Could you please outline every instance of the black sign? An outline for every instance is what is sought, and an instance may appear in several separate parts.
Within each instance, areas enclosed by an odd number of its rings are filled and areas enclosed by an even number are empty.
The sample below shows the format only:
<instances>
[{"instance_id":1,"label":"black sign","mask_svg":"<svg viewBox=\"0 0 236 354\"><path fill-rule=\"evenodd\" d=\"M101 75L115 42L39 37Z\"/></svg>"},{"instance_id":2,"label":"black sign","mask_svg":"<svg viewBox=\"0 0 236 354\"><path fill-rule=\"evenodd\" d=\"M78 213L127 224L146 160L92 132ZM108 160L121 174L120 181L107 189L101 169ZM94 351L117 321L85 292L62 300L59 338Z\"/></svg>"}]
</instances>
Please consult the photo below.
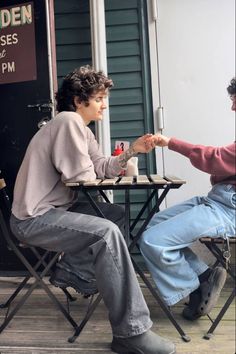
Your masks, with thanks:
<instances>
[{"instance_id":1,"label":"black sign","mask_svg":"<svg viewBox=\"0 0 236 354\"><path fill-rule=\"evenodd\" d=\"M0 8L0 84L36 80L37 78L35 43L34 11L33 2L25 3L8 7Z\"/></svg>"}]
</instances>

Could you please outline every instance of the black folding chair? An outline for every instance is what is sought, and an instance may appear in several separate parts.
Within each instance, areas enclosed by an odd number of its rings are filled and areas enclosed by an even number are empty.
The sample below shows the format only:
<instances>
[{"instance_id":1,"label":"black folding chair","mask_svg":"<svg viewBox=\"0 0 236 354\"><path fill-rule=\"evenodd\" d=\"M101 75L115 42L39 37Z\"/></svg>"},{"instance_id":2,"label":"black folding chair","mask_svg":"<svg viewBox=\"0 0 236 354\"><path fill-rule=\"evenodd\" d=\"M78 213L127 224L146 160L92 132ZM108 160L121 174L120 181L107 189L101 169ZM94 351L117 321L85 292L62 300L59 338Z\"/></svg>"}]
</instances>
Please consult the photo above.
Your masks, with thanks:
<instances>
[{"instance_id":1,"label":"black folding chair","mask_svg":"<svg viewBox=\"0 0 236 354\"><path fill-rule=\"evenodd\" d=\"M233 288L231 293L218 314L214 320L212 319L210 315L207 315L210 320L212 324L207 332L204 336L205 339L210 339L212 336L214 331L220 322L230 305L233 301L235 297L236 291L236 285L235 287L236 277L235 268L231 267L230 261L231 253L234 247L235 249L236 239L235 235L231 237L222 237L218 238L204 237L200 238L200 242L206 246L211 253L215 256L216 260L214 267L220 264L224 268L225 268L230 277L233 279Z\"/></svg>"},{"instance_id":2,"label":"black folding chair","mask_svg":"<svg viewBox=\"0 0 236 354\"><path fill-rule=\"evenodd\" d=\"M60 256L60 252L51 252L19 242L12 233L9 226L9 219L11 211L11 205L9 197L6 190L6 184L4 179L0 179L0 229L3 236L9 249L15 253L27 270L27 274L12 294L4 303L0 304L0 309L7 309L4 321L0 326L0 333L6 328L9 323L14 317L18 311L24 304L37 286L41 287L64 316L75 329L74 335L67 340L72 343L79 335L91 316L97 306L102 299L99 293L96 298L92 296L89 302L86 314L79 324L76 322L70 314L69 302L76 300L66 289L62 289L66 296L67 304L67 308L62 304L50 289L50 288L44 280L44 277L50 274L52 268L58 260ZM29 287L12 309L10 309L13 302L24 288L30 279L30 278L34 278L34 282ZM23 247L29 249L35 257L36 261L34 265L32 265L32 257L29 259L22 251Z\"/></svg>"}]
</instances>

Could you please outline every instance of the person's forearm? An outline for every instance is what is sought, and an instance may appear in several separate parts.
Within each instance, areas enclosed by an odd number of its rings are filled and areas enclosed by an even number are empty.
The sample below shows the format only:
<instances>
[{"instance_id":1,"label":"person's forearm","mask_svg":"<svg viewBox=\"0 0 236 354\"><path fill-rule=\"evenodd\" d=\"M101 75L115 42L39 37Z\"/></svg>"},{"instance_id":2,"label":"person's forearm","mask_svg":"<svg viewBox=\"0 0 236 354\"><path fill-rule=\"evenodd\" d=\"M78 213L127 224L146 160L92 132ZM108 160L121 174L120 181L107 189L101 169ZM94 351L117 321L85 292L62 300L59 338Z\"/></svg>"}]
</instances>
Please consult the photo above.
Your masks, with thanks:
<instances>
[{"instance_id":1,"label":"person's forearm","mask_svg":"<svg viewBox=\"0 0 236 354\"><path fill-rule=\"evenodd\" d=\"M215 175L219 175L223 176L228 175L235 175L235 151L236 151L234 143L227 146L220 147L199 145L189 143L175 138L171 138L168 147L171 150L179 153L189 158L193 166L204 172Z\"/></svg>"},{"instance_id":2,"label":"person's forearm","mask_svg":"<svg viewBox=\"0 0 236 354\"><path fill-rule=\"evenodd\" d=\"M134 148L132 144L128 149L118 156L119 163L121 168L126 168L127 162L130 158L136 155L137 155L137 153Z\"/></svg>"}]
</instances>

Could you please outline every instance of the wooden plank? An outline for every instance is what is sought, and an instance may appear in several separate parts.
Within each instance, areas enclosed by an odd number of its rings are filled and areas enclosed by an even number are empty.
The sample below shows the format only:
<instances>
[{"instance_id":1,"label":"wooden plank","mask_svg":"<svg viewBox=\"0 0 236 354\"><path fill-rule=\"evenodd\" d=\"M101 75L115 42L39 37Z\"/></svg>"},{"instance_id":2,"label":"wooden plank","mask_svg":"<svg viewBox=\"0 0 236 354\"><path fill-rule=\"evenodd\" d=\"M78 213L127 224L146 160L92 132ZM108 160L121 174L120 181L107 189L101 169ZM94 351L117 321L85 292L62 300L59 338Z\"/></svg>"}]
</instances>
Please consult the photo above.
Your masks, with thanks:
<instances>
[{"instance_id":1,"label":"wooden plank","mask_svg":"<svg viewBox=\"0 0 236 354\"><path fill-rule=\"evenodd\" d=\"M147 176L145 175L140 175L136 177L137 179L137 184L150 184L150 182Z\"/></svg>"},{"instance_id":2,"label":"wooden plank","mask_svg":"<svg viewBox=\"0 0 236 354\"><path fill-rule=\"evenodd\" d=\"M42 289L37 288L5 330L0 335L0 354L73 354L77 353L86 354L111 354L110 345L112 338L112 334L108 318L108 312L103 302L101 302L79 337L74 343L68 343L67 338L73 334L73 329L69 324L52 304ZM183 319L181 315L184 305L185 299L172 307L175 318L182 327L191 338L190 343L185 343L167 318L142 281L140 281L140 285L149 308L153 322L154 322L152 330L162 336L171 339L176 345L177 353L186 354L233 354L235 351L235 305L232 304L217 328L212 339L207 341L202 338L208 329L211 323L207 316L205 316L193 322ZM5 299L7 294L11 294L22 278L12 278L0 278L0 303ZM86 310L86 305L88 301L77 294L78 300L71 304L71 314L77 319L81 319L82 315ZM233 283L229 277L216 306L211 313L213 319L228 296ZM50 287L62 300L64 296L60 289L50 286ZM0 323L2 322L6 310L0 308ZM69 291L74 295L73 289Z\"/></svg>"},{"instance_id":3,"label":"wooden plank","mask_svg":"<svg viewBox=\"0 0 236 354\"><path fill-rule=\"evenodd\" d=\"M125 176L123 177L122 177L120 181L117 183L120 185L131 185L133 182L133 177L131 176Z\"/></svg>"},{"instance_id":4,"label":"wooden plank","mask_svg":"<svg viewBox=\"0 0 236 354\"><path fill-rule=\"evenodd\" d=\"M184 180L179 178L179 177L172 175L165 175L164 178L171 182L175 184L184 184L187 182Z\"/></svg>"},{"instance_id":5,"label":"wooden plank","mask_svg":"<svg viewBox=\"0 0 236 354\"><path fill-rule=\"evenodd\" d=\"M99 184L101 184L99 183L103 180L101 179L97 179L92 181L87 181L82 184L85 186L95 186Z\"/></svg>"},{"instance_id":6,"label":"wooden plank","mask_svg":"<svg viewBox=\"0 0 236 354\"><path fill-rule=\"evenodd\" d=\"M154 184L166 184L170 183L170 182L164 179L164 178L157 174L151 174L150 177Z\"/></svg>"},{"instance_id":7,"label":"wooden plank","mask_svg":"<svg viewBox=\"0 0 236 354\"><path fill-rule=\"evenodd\" d=\"M101 182L101 185L112 185L116 184L116 182L118 179L118 177L115 178L107 179L106 179Z\"/></svg>"},{"instance_id":8,"label":"wooden plank","mask_svg":"<svg viewBox=\"0 0 236 354\"><path fill-rule=\"evenodd\" d=\"M66 182L65 184L67 187L78 186L82 183L78 182Z\"/></svg>"}]
</instances>

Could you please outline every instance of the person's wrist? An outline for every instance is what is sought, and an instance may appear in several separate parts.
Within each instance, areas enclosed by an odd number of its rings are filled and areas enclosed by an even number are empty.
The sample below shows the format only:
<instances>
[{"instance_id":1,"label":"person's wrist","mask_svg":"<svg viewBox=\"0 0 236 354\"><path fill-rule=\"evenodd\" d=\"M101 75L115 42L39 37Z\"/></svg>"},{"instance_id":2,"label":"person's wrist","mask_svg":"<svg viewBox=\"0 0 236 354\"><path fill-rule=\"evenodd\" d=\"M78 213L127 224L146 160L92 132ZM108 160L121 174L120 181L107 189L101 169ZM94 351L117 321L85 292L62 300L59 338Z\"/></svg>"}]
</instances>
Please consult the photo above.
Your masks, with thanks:
<instances>
[{"instance_id":1,"label":"person's wrist","mask_svg":"<svg viewBox=\"0 0 236 354\"><path fill-rule=\"evenodd\" d=\"M136 155L140 152L138 151L137 150L135 143L134 143L130 145L129 150L131 156Z\"/></svg>"},{"instance_id":2,"label":"person's wrist","mask_svg":"<svg viewBox=\"0 0 236 354\"><path fill-rule=\"evenodd\" d=\"M136 151L135 143L131 144L131 145L129 149L131 154L133 155L138 154L138 151Z\"/></svg>"},{"instance_id":3,"label":"person's wrist","mask_svg":"<svg viewBox=\"0 0 236 354\"><path fill-rule=\"evenodd\" d=\"M168 146L171 139L166 137L166 146Z\"/></svg>"}]
</instances>

